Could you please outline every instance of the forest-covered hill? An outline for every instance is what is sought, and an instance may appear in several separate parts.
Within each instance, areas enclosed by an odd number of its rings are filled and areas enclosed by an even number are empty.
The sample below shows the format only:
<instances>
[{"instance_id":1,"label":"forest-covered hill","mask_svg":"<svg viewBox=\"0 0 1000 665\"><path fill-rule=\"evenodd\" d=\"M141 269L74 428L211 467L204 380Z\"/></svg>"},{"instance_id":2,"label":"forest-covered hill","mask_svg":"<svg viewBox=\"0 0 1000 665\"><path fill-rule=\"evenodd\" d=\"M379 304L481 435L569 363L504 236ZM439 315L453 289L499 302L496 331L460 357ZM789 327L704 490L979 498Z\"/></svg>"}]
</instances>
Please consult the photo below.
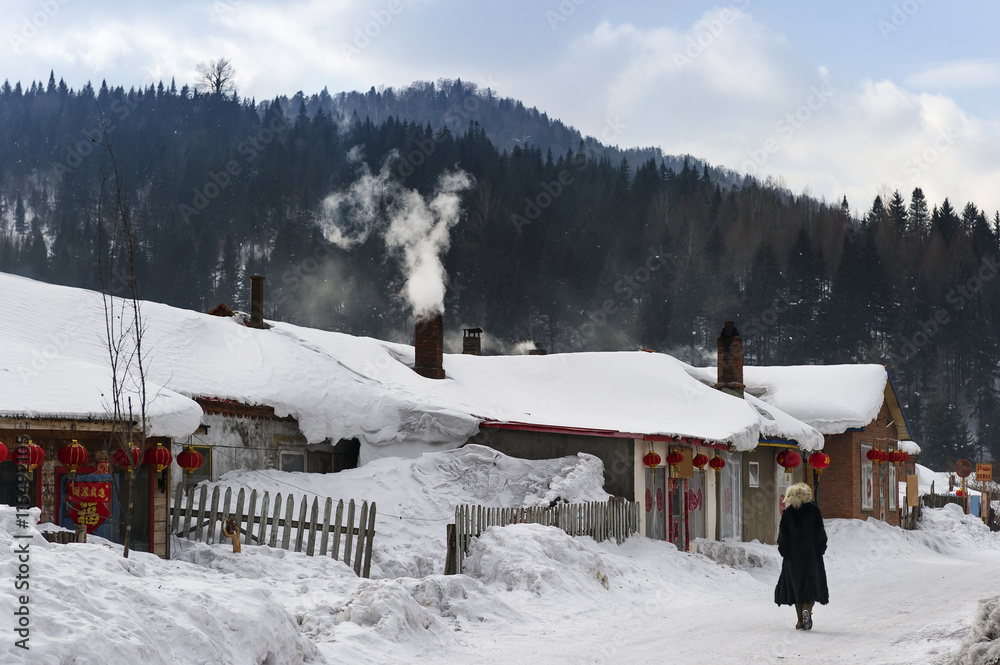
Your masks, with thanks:
<instances>
[{"instance_id":1,"label":"forest-covered hill","mask_svg":"<svg viewBox=\"0 0 1000 665\"><path fill-rule=\"evenodd\" d=\"M350 187L365 172L382 172L398 186L430 195L443 172L462 169L474 183L462 193L463 219L453 230L447 255L446 325L454 338L463 324L483 326L498 352L529 339L551 351L652 348L701 363L726 319L736 319L745 340L748 362L767 364L880 362L888 365L914 433L932 465L989 453L1000 459L1000 228L1000 213L978 209L975 202L926 201L921 191L873 193L862 219L853 219L846 201L832 205L689 159L671 158L651 149L624 151L605 146L529 108L460 82L415 85L409 89L281 98L264 104L162 84L144 89L90 87L75 92L53 76L49 81L0 86L0 270L95 289L96 206L107 155L100 147L103 113L141 243L137 266L143 297L203 311L222 301L246 310L248 274L268 276L267 316L308 325L404 341L412 334L411 312L399 296L403 276L380 234L371 234L348 251L331 244L319 223L327 196Z\"/></svg>"}]
</instances>

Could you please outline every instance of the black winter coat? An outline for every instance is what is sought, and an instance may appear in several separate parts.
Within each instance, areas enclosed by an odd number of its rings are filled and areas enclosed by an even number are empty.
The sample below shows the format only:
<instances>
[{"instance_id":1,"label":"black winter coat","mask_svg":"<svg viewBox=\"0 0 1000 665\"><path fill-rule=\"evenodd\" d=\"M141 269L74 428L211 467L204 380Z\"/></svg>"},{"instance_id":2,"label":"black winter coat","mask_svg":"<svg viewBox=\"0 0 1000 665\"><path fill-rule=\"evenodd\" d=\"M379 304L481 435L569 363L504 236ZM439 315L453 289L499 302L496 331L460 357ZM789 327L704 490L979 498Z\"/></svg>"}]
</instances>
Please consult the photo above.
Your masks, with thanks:
<instances>
[{"instance_id":1,"label":"black winter coat","mask_svg":"<svg viewBox=\"0 0 1000 665\"><path fill-rule=\"evenodd\" d=\"M827 545L827 538L820 509L814 502L808 502L796 507L786 507L781 516L778 538L778 548L783 560L781 573L775 589L775 602L779 605L809 604L817 602L827 605L829 596L823 558Z\"/></svg>"}]
</instances>

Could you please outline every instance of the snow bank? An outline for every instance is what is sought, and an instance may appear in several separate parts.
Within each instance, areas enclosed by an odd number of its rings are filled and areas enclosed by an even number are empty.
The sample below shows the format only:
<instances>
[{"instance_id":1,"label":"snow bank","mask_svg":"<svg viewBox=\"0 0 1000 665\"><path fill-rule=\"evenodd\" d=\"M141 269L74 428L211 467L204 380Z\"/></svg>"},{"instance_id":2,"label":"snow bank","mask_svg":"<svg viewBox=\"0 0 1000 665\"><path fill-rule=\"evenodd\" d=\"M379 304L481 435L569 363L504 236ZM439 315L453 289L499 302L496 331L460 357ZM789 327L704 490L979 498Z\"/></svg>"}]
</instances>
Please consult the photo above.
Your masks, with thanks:
<instances>
[{"instance_id":1,"label":"snow bank","mask_svg":"<svg viewBox=\"0 0 1000 665\"><path fill-rule=\"evenodd\" d=\"M967 636L951 661L951 665L995 665L1000 662L1000 604L1000 597L994 597L980 601L978 611Z\"/></svg>"},{"instance_id":2,"label":"snow bank","mask_svg":"<svg viewBox=\"0 0 1000 665\"><path fill-rule=\"evenodd\" d=\"M29 542L29 589L15 590L13 583L5 584L0 592L0 615L11 617L23 594L28 597L30 651L15 646L11 631L0 644L0 662L12 665L16 663L99 665L185 665L197 663L282 665L300 663L326 662L313 644L302 636L294 618L259 584L233 584L233 579L185 563L162 560L152 555L134 552L126 560L119 549L98 544L55 545L45 541L35 525L39 510L31 508L28 528L16 526L16 509L0 504L0 550L9 553L0 557L0 578L13 581L18 574L17 547ZM31 535L30 539L13 537Z\"/></svg>"},{"instance_id":3,"label":"snow bank","mask_svg":"<svg viewBox=\"0 0 1000 665\"><path fill-rule=\"evenodd\" d=\"M236 471L225 474L214 486L254 489L298 496L375 501L377 509L375 546L372 577L422 576L443 571L445 555L445 524L454 521L455 506L466 504L506 507L530 507L550 504L557 501L569 502L606 501L610 495L603 490L603 465L600 459L586 453L555 459L532 461L511 457L484 446L470 444L458 449L424 454L416 459L390 458L377 460L358 468L331 474L312 474L275 471Z\"/></svg>"}]
</instances>

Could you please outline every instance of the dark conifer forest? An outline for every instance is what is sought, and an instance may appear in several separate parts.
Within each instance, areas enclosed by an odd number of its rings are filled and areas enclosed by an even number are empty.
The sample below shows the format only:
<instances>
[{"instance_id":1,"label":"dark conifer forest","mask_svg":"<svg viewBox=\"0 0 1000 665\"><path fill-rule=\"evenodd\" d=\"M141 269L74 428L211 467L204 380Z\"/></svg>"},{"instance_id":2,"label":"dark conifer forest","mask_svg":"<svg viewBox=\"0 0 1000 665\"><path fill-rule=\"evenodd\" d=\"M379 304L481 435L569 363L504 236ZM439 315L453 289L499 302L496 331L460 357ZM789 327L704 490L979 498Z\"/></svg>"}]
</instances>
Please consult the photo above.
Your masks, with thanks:
<instances>
[{"instance_id":1,"label":"dark conifer forest","mask_svg":"<svg viewBox=\"0 0 1000 665\"><path fill-rule=\"evenodd\" d=\"M347 252L328 242L318 221L325 197L352 184L365 166L374 173L386 167L402 186L430 194L440 174L460 168L474 178L444 261L448 276L445 321L453 344L464 325L487 330L487 351L507 353L529 339L550 352L654 349L703 365L725 320L735 320L743 335L748 364L886 363L925 463L941 468L959 458L1000 457L1000 212L981 209L975 201L926 200L918 184L909 192L872 191L871 201L823 201L686 157L668 157L655 148L617 149L612 126L605 137L589 138L538 111L456 80L362 93L299 95L259 103L232 95L200 93L172 82L141 89L90 85L74 91L53 76L48 82L6 83L0 89L0 270L59 284L99 288L92 263L98 236L93 223L106 155L102 122L115 152L142 249L136 265L144 298L205 312L220 302L247 311L250 274L267 276L267 318L405 342L412 333L412 314L399 295L403 277L377 233Z\"/></svg>"}]
</instances>

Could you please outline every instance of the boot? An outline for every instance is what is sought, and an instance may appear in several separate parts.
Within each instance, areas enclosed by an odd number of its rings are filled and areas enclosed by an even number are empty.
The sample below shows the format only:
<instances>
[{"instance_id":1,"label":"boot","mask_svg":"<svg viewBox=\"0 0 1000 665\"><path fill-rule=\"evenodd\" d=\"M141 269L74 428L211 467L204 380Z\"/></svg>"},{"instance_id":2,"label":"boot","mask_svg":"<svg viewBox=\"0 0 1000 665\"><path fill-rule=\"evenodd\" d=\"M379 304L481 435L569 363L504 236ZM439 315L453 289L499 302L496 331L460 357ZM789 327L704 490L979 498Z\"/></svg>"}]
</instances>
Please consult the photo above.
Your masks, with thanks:
<instances>
[{"instance_id":1,"label":"boot","mask_svg":"<svg viewBox=\"0 0 1000 665\"><path fill-rule=\"evenodd\" d=\"M804 626L802 614L804 609L802 604L795 604L797 620L796 627L795 625L796 630L805 630Z\"/></svg>"},{"instance_id":2,"label":"boot","mask_svg":"<svg viewBox=\"0 0 1000 665\"><path fill-rule=\"evenodd\" d=\"M810 631L813 625L812 615L813 603L805 604L801 612L801 621L803 630Z\"/></svg>"}]
</instances>

